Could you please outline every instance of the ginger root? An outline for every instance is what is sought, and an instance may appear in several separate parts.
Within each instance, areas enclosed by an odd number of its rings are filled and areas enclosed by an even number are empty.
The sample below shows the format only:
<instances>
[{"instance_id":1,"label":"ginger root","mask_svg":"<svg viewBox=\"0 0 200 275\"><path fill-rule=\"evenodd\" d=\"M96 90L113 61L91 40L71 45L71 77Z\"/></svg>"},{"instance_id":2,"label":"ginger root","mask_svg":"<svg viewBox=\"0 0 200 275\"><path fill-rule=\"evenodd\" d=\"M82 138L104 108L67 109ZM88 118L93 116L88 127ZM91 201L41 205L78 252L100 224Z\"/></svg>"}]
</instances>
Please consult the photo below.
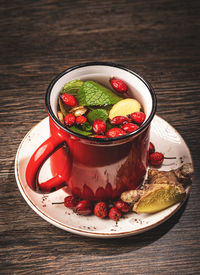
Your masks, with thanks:
<instances>
[{"instance_id":1,"label":"ginger root","mask_svg":"<svg viewBox=\"0 0 200 275\"><path fill-rule=\"evenodd\" d=\"M154 185L150 185L148 189L133 206L133 211L137 213L154 213L162 210L174 204L183 200L186 194L185 190L184 189L181 184L177 185L163 184L152 184Z\"/></svg>"},{"instance_id":2,"label":"ginger root","mask_svg":"<svg viewBox=\"0 0 200 275\"><path fill-rule=\"evenodd\" d=\"M121 199L125 202L130 203L134 203L138 201L143 194L144 193L143 190L138 189L136 190L130 190L122 193L121 195Z\"/></svg>"},{"instance_id":3,"label":"ginger root","mask_svg":"<svg viewBox=\"0 0 200 275\"><path fill-rule=\"evenodd\" d=\"M192 178L193 172L193 167L191 163L187 163L177 169L169 171L160 171L153 169L149 169L148 174L148 180L146 184L142 186L142 188L135 190L131 190L121 193L121 199L126 202L134 204L133 211L137 213L154 213L160 211L181 201L185 198L186 194L185 190L183 186L190 183Z\"/></svg>"},{"instance_id":4,"label":"ginger root","mask_svg":"<svg viewBox=\"0 0 200 275\"><path fill-rule=\"evenodd\" d=\"M150 183L150 184L161 183L172 184L183 183L181 184L185 186L190 183L191 183L192 176L194 172L193 167L191 163L186 163L177 169L168 171L160 171L153 169L149 169L148 172L148 179Z\"/></svg>"}]
</instances>

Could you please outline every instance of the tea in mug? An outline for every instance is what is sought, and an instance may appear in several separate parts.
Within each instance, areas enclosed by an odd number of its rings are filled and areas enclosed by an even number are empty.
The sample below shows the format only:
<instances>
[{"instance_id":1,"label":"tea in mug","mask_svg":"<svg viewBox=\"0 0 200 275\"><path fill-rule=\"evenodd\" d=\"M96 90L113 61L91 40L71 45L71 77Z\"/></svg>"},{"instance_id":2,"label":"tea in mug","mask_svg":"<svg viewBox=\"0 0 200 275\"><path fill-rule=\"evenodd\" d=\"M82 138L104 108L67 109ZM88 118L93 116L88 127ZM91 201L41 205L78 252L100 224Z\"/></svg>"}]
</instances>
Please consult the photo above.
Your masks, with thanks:
<instances>
[{"instance_id":1,"label":"tea in mug","mask_svg":"<svg viewBox=\"0 0 200 275\"><path fill-rule=\"evenodd\" d=\"M130 97L127 86L121 79L111 78L110 83L111 89L108 88L95 81L89 80L85 81L77 80L73 80L65 84L58 96L58 111L57 113L59 120L65 127L73 132L84 136L104 139L115 138L129 134L139 129L139 128L145 120L146 116L142 109L141 104L135 99Z\"/></svg>"}]
</instances>

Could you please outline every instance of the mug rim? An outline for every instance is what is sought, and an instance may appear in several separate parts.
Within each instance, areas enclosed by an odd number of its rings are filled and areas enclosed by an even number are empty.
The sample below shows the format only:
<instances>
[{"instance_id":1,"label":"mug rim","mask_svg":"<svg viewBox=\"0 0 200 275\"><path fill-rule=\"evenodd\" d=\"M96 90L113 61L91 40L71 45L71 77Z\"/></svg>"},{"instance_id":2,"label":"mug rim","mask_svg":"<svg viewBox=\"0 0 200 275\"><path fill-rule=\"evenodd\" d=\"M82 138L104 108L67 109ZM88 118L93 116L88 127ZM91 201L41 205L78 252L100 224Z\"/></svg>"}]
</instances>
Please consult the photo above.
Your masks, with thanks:
<instances>
[{"instance_id":1,"label":"mug rim","mask_svg":"<svg viewBox=\"0 0 200 275\"><path fill-rule=\"evenodd\" d=\"M66 132L70 133L72 135L80 138L85 140L98 142L101 143L108 143L116 141L129 139L131 137L137 136L137 135L145 130L150 124L156 112L157 106L157 100L156 95L153 88L149 82L139 75L134 71L128 68L123 65L111 62L101 62L95 61L97 62L87 62L72 66L58 74L55 78L53 78L48 87L46 92L45 99L45 104L48 112L51 118L60 128ZM65 128L59 120L55 115L51 107L50 100L50 95L53 87L58 80L64 75L70 72L79 68L85 67L89 67L87 66L106 66L118 68L126 71L132 74L141 80L149 90L152 100L152 109L150 114L147 120L135 131L122 136L111 138L98 138L86 136L74 132L69 129L71 128Z\"/></svg>"}]
</instances>

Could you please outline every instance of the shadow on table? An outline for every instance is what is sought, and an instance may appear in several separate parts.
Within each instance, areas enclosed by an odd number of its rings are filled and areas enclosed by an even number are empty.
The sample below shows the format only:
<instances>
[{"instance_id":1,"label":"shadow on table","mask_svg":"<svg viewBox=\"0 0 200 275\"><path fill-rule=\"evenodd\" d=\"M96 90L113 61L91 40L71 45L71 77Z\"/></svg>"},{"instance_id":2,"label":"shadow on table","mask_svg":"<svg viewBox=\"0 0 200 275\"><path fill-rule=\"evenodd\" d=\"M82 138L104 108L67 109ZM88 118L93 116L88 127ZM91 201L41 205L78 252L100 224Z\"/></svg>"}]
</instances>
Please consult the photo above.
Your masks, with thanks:
<instances>
[{"instance_id":1,"label":"shadow on table","mask_svg":"<svg viewBox=\"0 0 200 275\"><path fill-rule=\"evenodd\" d=\"M81 245L80 254L97 255L101 256L102 255L115 255L123 253L127 253L133 251L135 251L148 245L154 242L159 239L169 231L174 225L178 223L181 216L184 211L187 204L188 198L180 209L171 217L166 221L160 225L155 228L143 233L129 237L118 238L112 239L93 239L85 238L78 236L77 246Z\"/></svg>"}]
</instances>

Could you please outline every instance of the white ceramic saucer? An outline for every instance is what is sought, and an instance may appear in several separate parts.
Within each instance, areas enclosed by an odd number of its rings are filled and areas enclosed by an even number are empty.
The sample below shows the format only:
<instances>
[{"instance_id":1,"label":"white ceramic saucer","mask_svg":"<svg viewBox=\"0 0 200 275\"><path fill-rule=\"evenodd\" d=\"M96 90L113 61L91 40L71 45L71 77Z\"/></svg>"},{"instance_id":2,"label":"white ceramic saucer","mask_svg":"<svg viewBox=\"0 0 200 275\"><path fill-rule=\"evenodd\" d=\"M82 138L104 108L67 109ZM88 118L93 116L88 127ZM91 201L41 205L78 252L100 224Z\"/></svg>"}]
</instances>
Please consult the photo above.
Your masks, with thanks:
<instances>
[{"instance_id":1,"label":"white ceramic saucer","mask_svg":"<svg viewBox=\"0 0 200 275\"><path fill-rule=\"evenodd\" d=\"M182 203L179 203L160 212L155 214L143 214L129 213L119 220L118 224L109 219L100 219L94 215L88 216L82 216L75 214L72 210L68 209L62 204L51 204L54 202L62 202L67 194L65 188L46 195L36 193L28 187L25 178L25 171L29 158L41 143L49 137L49 123L48 118L45 118L29 131L22 141L17 152L15 162L15 174L18 187L22 195L28 204L37 214L50 223L62 229L73 233L90 237L103 238L111 238L128 236L144 232L157 226L169 218L179 209ZM168 170L177 168L183 164L183 163L192 162L191 154L184 140L174 128L164 120L156 115L151 124L151 135L150 140L156 145L156 150L162 152L167 156L176 156L176 160L165 160L161 168L163 170ZM43 167L40 174L40 180L43 181L51 177L51 173L48 160ZM188 195L190 187L186 190Z\"/></svg>"}]
</instances>

